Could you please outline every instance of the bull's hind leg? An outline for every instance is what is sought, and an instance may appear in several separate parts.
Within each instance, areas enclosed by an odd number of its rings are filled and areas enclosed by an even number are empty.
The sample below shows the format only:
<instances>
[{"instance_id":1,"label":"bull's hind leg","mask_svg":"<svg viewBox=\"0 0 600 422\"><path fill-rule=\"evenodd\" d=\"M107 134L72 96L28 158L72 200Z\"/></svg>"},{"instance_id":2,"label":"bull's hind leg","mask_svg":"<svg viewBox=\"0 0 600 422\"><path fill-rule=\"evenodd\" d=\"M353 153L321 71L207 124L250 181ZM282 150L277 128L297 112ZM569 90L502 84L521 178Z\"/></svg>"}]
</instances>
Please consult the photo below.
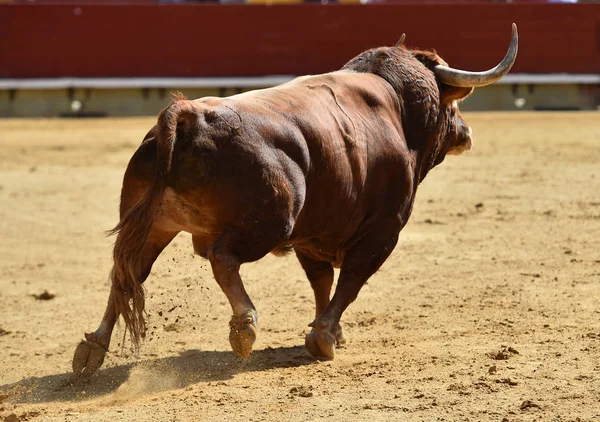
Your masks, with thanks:
<instances>
[{"instance_id":1,"label":"bull's hind leg","mask_svg":"<svg viewBox=\"0 0 600 422\"><path fill-rule=\"evenodd\" d=\"M255 308L245 289L239 273L241 262L238 256L231 251L228 247L219 242L215 242L208 252L208 258L210 261L214 276L217 282L229 300L233 313L230 323L230 331L229 340L233 351L238 357L247 358L250 354L257 335L257 313Z\"/></svg>"},{"instance_id":2,"label":"bull's hind leg","mask_svg":"<svg viewBox=\"0 0 600 422\"><path fill-rule=\"evenodd\" d=\"M230 321L230 329L229 340L233 351L238 357L246 358L250 355L258 333L257 324L258 315L254 306L244 287L239 271L241 264L258 260L270 252L288 236L288 228L283 221L279 224L271 221L263 226L256 226L252 232L243 230L228 231L208 247L206 254L211 264L215 279L229 300L232 309L233 315ZM197 246L201 243L197 241Z\"/></svg>"},{"instance_id":3,"label":"bull's hind leg","mask_svg":"<svg viewBox=\"0 0 600 422\"><path fill-rule=\"evenodd\" d=\"M102 320L98 329L92 333L85 333L85 340L81 341L77 347L72 362L72 369L75 374L91 375L101 366L103 362L110 343L110 340L114 326L118 318L114 304L114 288L111 287L108 303Z\"/></svg>"},{"instance_id":4,"label":"bull's hind leg","mask_svg":"<svg viewBox=\"0 0 600 422\"><path fill-rule=\"evenodd\" d=\"M312 333L311 345L308 349L313 356L328 359L334 359L337 329L342 313L356 298L360 290L365 283L379 268L391 253L397 242L399 230L399 225L390 225L371 232L357 242L354 246L347 250L343 261L337 286L333 297L323 313L316 319Z\"/></svg>"},{"instance_id":5,"label":"bull's hind leg","mask_svg":"<svg viewBox=\"0 0 600 422\"><path fill-rule=\"evenodd\" d=\"M315 322L326 308L330 301L330 294L334 279L334 271L331 263L322 261L317 261L309 257L296 249L296 254L310 282L315 298ZM309 334L305 337L305 344L307 348L312 355L318 356L320 351L316 342L314 327ZM345 340L341 326L337 324L335 336L335 342L338 346L344 344ZM314 326L314 321L309 325Z\"/></svg>"},{"instance_id":6,"label":"bull's hind leg","mask_svg":"<svg viewBox=\"0 0 600 422\"><path fill-rule=\"evenodd\" d=\"M108 303L102 320L98 329L92 333L85 333L85 340L81 341L77 347L72 362L73 373L88 376L94 373L102 364L109 347L112 333L115 324L119 316L115 310L114 288L111 287ZM153 264L161 252L177 234L177 232L162 231L153 228L147 237L143 262L141 263L140 282L144 282L150 273Z\"/></svg>"}]
</instances>

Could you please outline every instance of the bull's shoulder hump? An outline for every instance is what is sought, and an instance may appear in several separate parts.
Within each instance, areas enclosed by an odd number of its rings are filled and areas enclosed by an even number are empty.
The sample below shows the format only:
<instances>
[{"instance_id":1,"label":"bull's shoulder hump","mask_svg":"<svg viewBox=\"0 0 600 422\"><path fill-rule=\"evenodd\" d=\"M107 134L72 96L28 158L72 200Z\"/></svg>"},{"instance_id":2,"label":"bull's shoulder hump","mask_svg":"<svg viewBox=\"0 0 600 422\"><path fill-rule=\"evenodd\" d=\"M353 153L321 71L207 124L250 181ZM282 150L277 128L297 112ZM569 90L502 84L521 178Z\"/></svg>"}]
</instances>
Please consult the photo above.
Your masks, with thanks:
<instances>
[{"instance_id":1,"label":"bull's shoulder hump","mask_svg":"<svg viewBox=\"0 0 600 422\"><path fill-rule=\"evenodd\" d=\"M390 97L394 95L393 89L387 81L376 75L368 73L361 73L346 71L338 71L309 77L300 78L290 82L290 87L306 87L308 88L322 86L326 86L339 93L358 94L369 92L373 95L384 97Z\"/></svg>"}]
</instances>

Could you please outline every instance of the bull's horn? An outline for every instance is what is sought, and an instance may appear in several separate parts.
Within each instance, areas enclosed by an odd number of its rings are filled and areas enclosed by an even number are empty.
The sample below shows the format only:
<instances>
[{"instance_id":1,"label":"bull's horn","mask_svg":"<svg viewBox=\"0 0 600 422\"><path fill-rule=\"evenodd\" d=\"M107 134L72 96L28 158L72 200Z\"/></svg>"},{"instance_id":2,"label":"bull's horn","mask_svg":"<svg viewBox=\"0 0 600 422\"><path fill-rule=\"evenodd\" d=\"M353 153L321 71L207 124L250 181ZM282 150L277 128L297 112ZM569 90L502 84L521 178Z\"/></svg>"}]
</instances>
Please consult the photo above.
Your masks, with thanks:
<instances>
[{"instance_id":1,"label":"bull's horn","mask_svg":"<svg viewBox=\"0 0 600 422\"><path fill-rule=\"evenodd\" d=\"M451 67L440 65L434 66L434 73L445 84L457 87L480 87L489 85L499 80L509 72L515 61L518 49L518 38L517 27L514 22L512 25L512 38L507 52L503 60L495 67L489 70L480 72L474 72L451 68Z\"/></svg>"},{"instance_id":2,"label":"bull's horn","mask_svg":"<svg viewBox=\"0 0 600 422\"><path fill-rule=\"evenodd\" d=\"M407 34L403 33L398 41L395 45L395 47L399 47L403 45L404 41L405 41L406 35Z\"/></svg>"}]
</instances>

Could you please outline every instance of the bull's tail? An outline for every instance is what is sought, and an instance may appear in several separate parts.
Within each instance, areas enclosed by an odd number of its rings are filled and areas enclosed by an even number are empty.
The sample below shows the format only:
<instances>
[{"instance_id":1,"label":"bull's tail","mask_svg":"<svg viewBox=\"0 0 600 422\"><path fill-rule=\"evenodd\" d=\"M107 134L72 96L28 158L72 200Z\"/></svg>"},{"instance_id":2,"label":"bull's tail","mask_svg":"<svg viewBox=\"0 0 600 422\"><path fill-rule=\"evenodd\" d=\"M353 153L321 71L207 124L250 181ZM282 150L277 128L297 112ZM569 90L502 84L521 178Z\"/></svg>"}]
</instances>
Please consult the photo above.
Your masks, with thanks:
<instances>
[{"instance_id":1,"label":"bull's tail","mask_svg":"<svg viewBox=\"0 0 600 422\"><path fill-rule=\"evenodd\" d=\"M108 233L117 235L113 253L114 263L110 276L113 289L112 299L117 313L123 316L126 328L130 333L132 342L136 350L139 346L140 340L145 335L145 320L144 316L145 300L142 277L146 276L148 263L144 262L146 241L167 185L167 179L171 166L176 139L177 126L182 118L189 117L193 110L193 104L180 94L176 94L170 105L161 112L158 119L157 136L156 166L154 175L149 187L137 203L123 215L117 226Z\"/></svg>"}]
</instances>

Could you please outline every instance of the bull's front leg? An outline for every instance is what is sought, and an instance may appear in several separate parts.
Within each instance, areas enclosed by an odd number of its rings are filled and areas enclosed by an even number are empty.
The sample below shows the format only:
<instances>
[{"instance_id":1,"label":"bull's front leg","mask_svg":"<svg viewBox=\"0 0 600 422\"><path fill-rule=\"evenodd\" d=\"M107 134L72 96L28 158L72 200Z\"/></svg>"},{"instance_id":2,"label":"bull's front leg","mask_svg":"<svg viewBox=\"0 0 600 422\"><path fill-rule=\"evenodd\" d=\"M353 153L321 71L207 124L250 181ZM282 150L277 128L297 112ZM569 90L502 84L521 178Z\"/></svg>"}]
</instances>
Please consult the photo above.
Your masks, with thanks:
<instances>
[{"instance_id":1,"label":"bull's front leg","mask_svg":"<svg viewBox=\"0 0 600 422\"><path fill-rule=\"evenodd\" d=\"M217 247L212 247L208 254L215 279L229 300L233 313L230 323L230 329L229 340L233 351L238 357L246 358L251 354L253 345L257 336L257 313L253 304L246 292L241 278L239 274L240 262L238 258L233 255L229 254Z\"/></svg>"},{"instance_id":2,"label":"bull's front leg","mask_svg":"<svg viewBox=\"0 0 600 422\"><path fill-rule=\"evenodd\" d=\"M101 366L104 361L105 355L108 350L113 329L118 317L114 302L114 288L111 288L108 303L102 320L98 329L92 333L85 333L85 340L82 340L77 347L72 362L72 369L75 374L80 375L88 376L92 374Z\"/></svg>"},{"instance_id":3,"label":"bull's front leg","mask_svg":"<svg viewBox=\"0 0 600 422\"><path fill-rule=\"evenodd\" d=\"M401 224L390 217L388 224L375 227L358 241L353 247L347 250L342 264L337 286L333 297L324 310L315 321L312 334L314 338L314 347L308 350L313 356L329 359L333 359L335 355L335 347L339 321L344 311L357 297L360 290L365 283L379 268L391 253L397 243L399 230L400 232Z\"/></svg>"},{"instance_id":4,"label":"bull's front leg","mask_svg":"<svg viewBox=\"0 0 600 422\"><path fill-rule=\"evenodd\" d=\"M328 262L315 260L300 251L296 249L295 251L298 259L305 272L313 290L315 301L315 320L308 326L313 327L310 333L306 335L305 344L309 352L314 356L322 356L317 342L317 338L315 334L315 321L319 318L330 302L330 294L334 279L334 270L332 264ZM335 329L335 342L336 346L340 346L346 343L340 323Z\"/></svg>"}]
</instances>

